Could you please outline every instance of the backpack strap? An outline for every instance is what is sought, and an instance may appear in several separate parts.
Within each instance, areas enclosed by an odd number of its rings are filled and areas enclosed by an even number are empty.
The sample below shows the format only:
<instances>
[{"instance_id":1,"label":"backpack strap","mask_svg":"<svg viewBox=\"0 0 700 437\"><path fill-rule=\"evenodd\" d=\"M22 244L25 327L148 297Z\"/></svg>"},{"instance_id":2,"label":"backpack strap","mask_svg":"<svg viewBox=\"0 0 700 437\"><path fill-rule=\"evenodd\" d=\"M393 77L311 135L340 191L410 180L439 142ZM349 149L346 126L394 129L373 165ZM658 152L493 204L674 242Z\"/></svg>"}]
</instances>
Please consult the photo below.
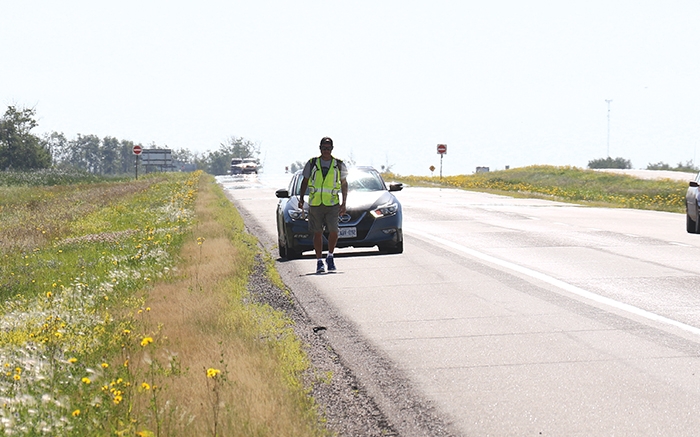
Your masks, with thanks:
<instances>
[{"instance_id":1,"label":"backpack strap","mask_svg":"<svg viewBox=\"0 0 700 437\"><path fill-rule=\"evenodd\" d=\"M317 165L319 158L320 157L314 157L310 159L311 170L310 175L310 180L313 180L314 175L317 170ZM340 167L342 163L342 161L336 158L332 157L332 161L336 162L335 163L334 166L337 172L340 174Z\"/></svg>"},{"instance_id":2,"label":"backpack strap","mask_svg":"<svg viewBox=\"0 0 700 437\"><path fill-rule=\"evenodd\" d=\"M316 171L317 171L316 164L318 158L316 157L314 157L309 160L310 166L310 180L313 182Z\"/></svg>"}]
</instances>

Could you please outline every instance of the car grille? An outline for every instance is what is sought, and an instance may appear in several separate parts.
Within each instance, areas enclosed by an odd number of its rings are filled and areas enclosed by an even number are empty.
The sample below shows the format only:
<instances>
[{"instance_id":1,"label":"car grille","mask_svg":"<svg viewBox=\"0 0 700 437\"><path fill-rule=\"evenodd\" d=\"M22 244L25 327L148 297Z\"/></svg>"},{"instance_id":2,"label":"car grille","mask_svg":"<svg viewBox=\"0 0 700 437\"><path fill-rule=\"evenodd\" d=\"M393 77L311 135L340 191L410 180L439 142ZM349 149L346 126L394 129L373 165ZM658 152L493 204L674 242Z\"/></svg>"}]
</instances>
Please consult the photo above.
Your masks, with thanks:
<instances>
[{"instance_id":1,"label":"car grille","mask_svg":"<svg viewBox=\"0 0 700 437\"><path fill-rule=\"evenodd\" d=\"M338 221L340 226L358 226L368 214L364 211L351 211L346 213L346 217L339 217ZM347 219L347 215L350 215L349 219ZM371 220L370 223L371 225Z\"/></svg>"},{"instance_id":2,"label":"car grille","mask_svg":"<svg viewBox=\"0 0 700 437\"><path fill-rule=\"evenodd\" d=\"M371 227L374 220L372 216L365 211L349 211L350 219L344 222L339 218L339 226L344 227L356 227L357 231L357 237L352 240L361 240L365 239Z\"/></svg>"}]
</instances>

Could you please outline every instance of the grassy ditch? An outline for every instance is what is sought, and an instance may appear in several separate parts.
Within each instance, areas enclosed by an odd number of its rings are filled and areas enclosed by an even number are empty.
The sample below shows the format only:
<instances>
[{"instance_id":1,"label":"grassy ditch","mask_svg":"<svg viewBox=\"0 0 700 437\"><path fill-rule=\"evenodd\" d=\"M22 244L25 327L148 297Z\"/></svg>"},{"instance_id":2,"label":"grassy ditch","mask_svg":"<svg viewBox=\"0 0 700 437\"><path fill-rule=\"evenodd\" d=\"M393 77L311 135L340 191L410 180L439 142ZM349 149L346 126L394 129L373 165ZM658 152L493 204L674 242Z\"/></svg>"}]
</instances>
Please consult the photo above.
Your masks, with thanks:
<instances>
[{"instance_id":1,"label":"grassy ditch","mask_svg":"<svg viewBox=\"0 0 700 437\"><path fill-rule=\"evenodd\" d=\"M685 193L689 183L667 179L661 180L648 180L636 178L631 176L586 170L573 167L531 166L507 170L446 177L427 177L388 175L384 179L401 181L412 185L443 186L509 195L520 195L528 197L535 197L600 206L633 208L677 212L685 212Z\"/></svg>"},{"instance_id":2,"label":"grassy ditch","mask_svg":"<svg viewBox=\"0 0 700 437\"><path fill-rule=\"evenodd\" d=\"M95 436L305 436L326 435L310 397L300 381L308 362L284 315L249 300L245 288L258 251L256 241L244 231L242 220L212 178L198 173L148 176L136 181L85 183L56 186L0 186L0 381L0 436L20 435Z\"/></svg>"}]
</instances>

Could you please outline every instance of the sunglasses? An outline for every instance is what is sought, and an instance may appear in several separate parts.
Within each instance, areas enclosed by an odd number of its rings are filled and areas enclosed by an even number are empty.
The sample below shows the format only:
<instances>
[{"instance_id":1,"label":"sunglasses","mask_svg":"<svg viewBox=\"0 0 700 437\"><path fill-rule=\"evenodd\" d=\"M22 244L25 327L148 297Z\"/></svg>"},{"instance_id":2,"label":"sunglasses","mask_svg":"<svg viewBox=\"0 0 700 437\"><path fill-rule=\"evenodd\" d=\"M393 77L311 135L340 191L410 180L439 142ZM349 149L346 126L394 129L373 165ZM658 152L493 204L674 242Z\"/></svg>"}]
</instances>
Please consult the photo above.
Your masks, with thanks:
<instances>
[{"instance_id":1,"label":"sunglasses","mask_svg":"<svg viewBox=\"0 0 700 437\"><path fill-rule=\"evenodd\" d=\"M331 146L320 146L320 149L323 150L329 150L329 151L333 149L333 147Z\"/></svg>"}]
</instances>

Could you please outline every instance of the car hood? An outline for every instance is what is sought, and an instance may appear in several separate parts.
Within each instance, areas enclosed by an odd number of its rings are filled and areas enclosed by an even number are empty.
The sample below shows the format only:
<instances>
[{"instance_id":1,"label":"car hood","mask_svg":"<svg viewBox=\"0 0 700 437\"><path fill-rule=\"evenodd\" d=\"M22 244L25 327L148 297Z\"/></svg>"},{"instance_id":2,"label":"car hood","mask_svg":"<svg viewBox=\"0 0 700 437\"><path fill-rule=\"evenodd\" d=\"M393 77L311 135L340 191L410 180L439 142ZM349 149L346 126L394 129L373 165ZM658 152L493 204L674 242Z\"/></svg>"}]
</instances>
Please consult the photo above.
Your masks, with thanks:
<instances>
[{"instance_id":1,"label":"car hood","mask_svg":"<svg viewBox=\"0 0 700 437\"><path fill-rule=\"evenodd\" d=\"M348 194L348 199L346 203L346 208L350 210L355 210L370 209L370 208L388 203L394 200L395 198L389 191L374 191L370 192L354 191L350 191Z\"/></svg>"}]
</instances>

